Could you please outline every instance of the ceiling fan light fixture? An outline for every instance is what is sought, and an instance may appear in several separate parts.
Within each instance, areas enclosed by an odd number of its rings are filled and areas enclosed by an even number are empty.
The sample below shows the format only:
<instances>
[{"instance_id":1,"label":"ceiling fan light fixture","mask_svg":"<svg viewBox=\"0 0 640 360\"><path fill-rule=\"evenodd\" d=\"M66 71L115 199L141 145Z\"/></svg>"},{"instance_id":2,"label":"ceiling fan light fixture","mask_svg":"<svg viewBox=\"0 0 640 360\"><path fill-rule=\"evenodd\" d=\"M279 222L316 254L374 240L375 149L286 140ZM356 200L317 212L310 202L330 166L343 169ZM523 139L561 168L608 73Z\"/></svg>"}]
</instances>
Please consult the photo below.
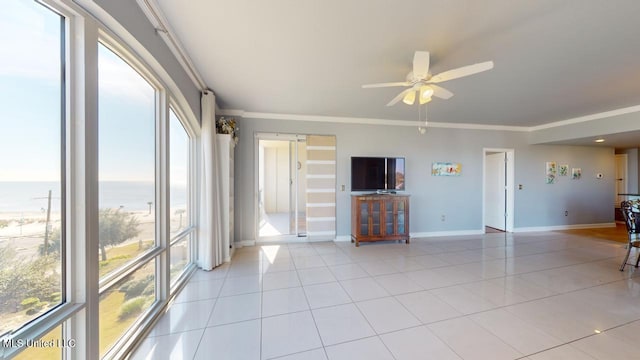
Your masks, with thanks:
<instances>
[{"instance_id":1,"label":"ceiling fan light fixture","mask_svg":"<svg viewBox=\"0 0 640 360\"><path fill-rule=\"evenodd\" d=\"M431 96L434 94L434 90L430 87L425 85L421 87L419 91L420 95L419 100L420 104L425 104L431 101L432 100Z\"/></svg>"},{"instance_id":2,"label":"ceiling fan light fixture","mask_svg":"<svg viewBox=\"0 0 640 360\"><path fill-rule=\"evenodd\" d=\"M410 91L404 96L403 101L405 104L409 105L413 105L415 102L416 95L414 91Z\"/></svg>"},{"instance_id":3,"label":"ceiling fan light fixture","mask_svg":"<svg viewBox=\"0 0 640 360\"><path fill-rule=\"evenodd\" d=\"M433 99L430 97L426 98L422 96L420 96L419 103L422 105L427 103L431 101Z\"/></svg>"},{"instance_id":4,"label":"ceiling fan light fixture","mask_svg":"<svg viewBox=\"0 0 640 360\"><path fill-rule=\"evenodd\" d=\"M429 86L425 85L420 88L421 96L425 97L426 98L431 97L434 93L434 89Z\"/></svg>"}]
</instances>

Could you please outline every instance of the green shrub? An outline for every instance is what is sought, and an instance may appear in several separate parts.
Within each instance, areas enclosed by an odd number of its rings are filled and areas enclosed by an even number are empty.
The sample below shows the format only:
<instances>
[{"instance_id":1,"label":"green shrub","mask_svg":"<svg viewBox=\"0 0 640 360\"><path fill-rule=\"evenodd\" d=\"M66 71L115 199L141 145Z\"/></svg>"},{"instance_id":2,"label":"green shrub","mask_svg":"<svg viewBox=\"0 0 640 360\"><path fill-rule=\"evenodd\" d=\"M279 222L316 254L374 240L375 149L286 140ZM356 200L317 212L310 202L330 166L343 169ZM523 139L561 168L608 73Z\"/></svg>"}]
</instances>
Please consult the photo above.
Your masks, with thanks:
<instances>
[{"instance_id":1,"label":"green shrub","mask_svg":"<svg viewBox=\"0 0 640 360\"><path fill-rule=\"evenodd\" d=\"M22 308L25 310L27 315L32 315L36 313L49 304L46 302L41 302L39 298L35 297L31 297L23 300L21 303Z\"/></svg>"},{"instance_id":2,"label":"green shrub","mask_svg":"<svg viewBox=\"0 0 640 360\"><path fill-rule=\"evenodd\" d=\"M54 292L49 295L48 300L53 303L60 303L61 301L61 292Z\"/></svg>"},{"instance_id":3,"label":"green shrub","mask_svg":"<svg viewBox=\"0 0 640 360\"><path fill-rule=\"evenodd\" d=\"M126 259L131 258L131 255L117 255L119 256L115 256L110 259L102 261L99 262L99 267L102 268L103 268L109 265L112 261Z\"/></svg>"},{"instance_id":4,"label":"green shrub","mask_svg":"<svg viewBox=\"0 0 640 360\"><path fill-rule=\"evenodd\" d=\"M120 312L118 316L119 321L122 321L132 316L139 314L143 309L145 305L146 301L146 297L137 297L127 301L123 303L120 309Z\"/></svg>"},{"instance_id":5,"label":"green shrub","mask_svg":"<svg viewBox=\"0 0 640 360\"><path fill-rule=\"evenodd\" d=\"M153 294L153 275L149 275L139 280L129 281L123 285L118 289L121 292L125 293L125 299L128 300L143 295L147 295ZM152 288L151 293L149 294L147 289L150 285Z\"/></svg>"},{"instance_id":6,"label":"green shrub","mask_svg":"<svg viewBox=\"0 0 640 360\"><path fill-rule=\"evenodd\" d=\"M21 305L24 310L29 309L38 305L39 303L40 305L40 299L36 297L32 297L22 300Z\"/></svg>"}]
</instances>

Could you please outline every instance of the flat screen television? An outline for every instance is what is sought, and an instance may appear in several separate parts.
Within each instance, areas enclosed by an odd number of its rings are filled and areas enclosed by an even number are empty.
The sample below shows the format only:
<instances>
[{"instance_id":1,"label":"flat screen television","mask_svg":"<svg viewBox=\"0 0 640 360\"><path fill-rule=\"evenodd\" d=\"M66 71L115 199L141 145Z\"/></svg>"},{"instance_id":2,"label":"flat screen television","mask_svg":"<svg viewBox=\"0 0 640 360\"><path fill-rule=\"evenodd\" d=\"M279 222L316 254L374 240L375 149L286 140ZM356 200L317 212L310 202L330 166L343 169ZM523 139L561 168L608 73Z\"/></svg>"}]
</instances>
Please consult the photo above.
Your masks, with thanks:
<instances>
[{"instance_id":1,"label":"flat screen television","mask_svg":"<svg viewBox=\"0 0 640 360\"><path fill-rule=\"evenodd\" d=\"M388 192L405 190L405 159L402 157L351 157L351 191L386 191Z\"/></svg>"}]
</instances>

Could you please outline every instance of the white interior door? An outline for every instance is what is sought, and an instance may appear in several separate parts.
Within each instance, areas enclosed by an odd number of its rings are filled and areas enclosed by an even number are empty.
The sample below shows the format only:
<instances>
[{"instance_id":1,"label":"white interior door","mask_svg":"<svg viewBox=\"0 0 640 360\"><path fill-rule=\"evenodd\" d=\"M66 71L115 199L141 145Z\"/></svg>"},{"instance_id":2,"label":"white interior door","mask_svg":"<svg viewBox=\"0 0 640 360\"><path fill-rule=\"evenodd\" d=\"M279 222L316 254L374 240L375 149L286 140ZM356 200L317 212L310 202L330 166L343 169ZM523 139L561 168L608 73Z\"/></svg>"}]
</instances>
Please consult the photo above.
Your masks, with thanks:
<instances>
[{"instance_id":1,"label":"white interior door","mask_svg":"<svg viewBox=\"0 0 640 360\"><path fill-rule=\"evenodd\" d=\"M485 155L485 199L484 203L485 209L485 226L505 231L506 195L506 190L505 153L492 153Z\"/></svg>"},{"instance_id":2,"label":"white interior door","mask_svg":"<svg viewBox=\"0 0 640 360\"><path fill-rule=\"evenodd\" d=\"M615 201L615 207L620 207L620 203L625 200L625 197L617 194L627 193L628 189L627 170L627 163L628 159L627 154L615 154L616 185L614 197Z\"/></svg>"}]
</instances>

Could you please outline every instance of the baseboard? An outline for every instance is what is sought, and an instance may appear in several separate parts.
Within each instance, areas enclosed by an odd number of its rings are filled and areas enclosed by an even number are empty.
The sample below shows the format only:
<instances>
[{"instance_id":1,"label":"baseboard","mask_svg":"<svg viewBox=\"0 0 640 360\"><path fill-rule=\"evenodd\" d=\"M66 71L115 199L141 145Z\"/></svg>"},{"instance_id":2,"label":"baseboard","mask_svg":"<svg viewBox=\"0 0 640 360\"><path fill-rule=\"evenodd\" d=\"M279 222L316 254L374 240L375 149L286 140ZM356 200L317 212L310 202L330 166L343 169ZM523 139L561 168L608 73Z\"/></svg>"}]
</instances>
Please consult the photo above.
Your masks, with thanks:
<instances>
[{"instance_id":1,"label":"baseboard","mask_svg":"<svg viewBox=\"0 0 640 360\"><path fill-rule=\"evenodd\" d=\"M609 223L580 224L561 225L551 226L529 227L523 227L515 228L513 231L517 233L522 232L537 232L552 231L565 230L582 229L599 228L603 228L616 227L616 222L611 222Z\"/></svg>"},{"instance_id":2,"label":"baseboard","mask_svg":"<svg viewBox=\"0 0 640 360\"><path fill-rule=\"evenodd\" d=\"M238 241L234 242L234 248L238 249L247 246L255 246L256 242L255 240L241 240L243 241Z\"/></svg>"},{"instance_id":3,"label":"baseboard","mask_svg":"<svg viewBox=\"0 0 640 360\"><path fill-rule=\"evenodd\" d=\"M446 236L455 236L474 235L485 234L484 230L454 230L450 231L446 231L424 232L410 233L411 238L437 237Z\"/></svg>"},{"instance_id":4,"label":"baseboard","mask_svg":"<svg viewBox=\"0 0 640 360\"><path fill-rule=\"evenodd\" d=\"M484 234L484 230L456 230L454 231L449 231L427 232L423 232L411 233L410 236L412 238L439 237L444 236L450 236L473 235ZM338 235L335 240L337 242L347 242L351 241L351 235Z\"/></svg>"}]
</instances>

